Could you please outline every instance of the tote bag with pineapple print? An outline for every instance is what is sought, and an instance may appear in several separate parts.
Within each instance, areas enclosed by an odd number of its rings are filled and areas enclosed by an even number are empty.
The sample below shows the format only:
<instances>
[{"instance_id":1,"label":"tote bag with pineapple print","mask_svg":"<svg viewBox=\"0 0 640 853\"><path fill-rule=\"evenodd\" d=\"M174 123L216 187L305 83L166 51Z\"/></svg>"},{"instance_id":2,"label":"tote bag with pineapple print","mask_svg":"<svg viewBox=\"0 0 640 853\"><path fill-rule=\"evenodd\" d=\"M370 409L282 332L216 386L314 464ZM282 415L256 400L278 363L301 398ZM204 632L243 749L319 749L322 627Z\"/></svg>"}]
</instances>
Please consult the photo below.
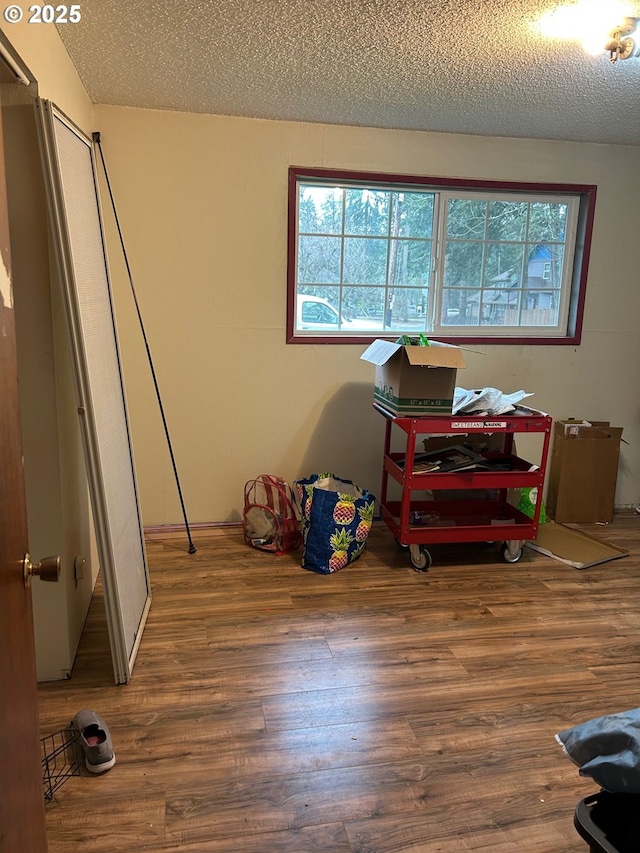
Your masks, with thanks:
<instances>
[{"instance_id":1,"label":"tote bag with pineapple print","mask_svg":"<svg viewBox=\"0 0 640 853\"><path fill-rule=\"evenodd\" d=\"M375 497L349 480L344 480L329 473L313 475L309 478L296 481L295 489L300 508L302 523L303 544L302 567L320 573L327 574L339 571L359 557L363 551L372 525L376 501Z\"/></svg>"}]
</instances>

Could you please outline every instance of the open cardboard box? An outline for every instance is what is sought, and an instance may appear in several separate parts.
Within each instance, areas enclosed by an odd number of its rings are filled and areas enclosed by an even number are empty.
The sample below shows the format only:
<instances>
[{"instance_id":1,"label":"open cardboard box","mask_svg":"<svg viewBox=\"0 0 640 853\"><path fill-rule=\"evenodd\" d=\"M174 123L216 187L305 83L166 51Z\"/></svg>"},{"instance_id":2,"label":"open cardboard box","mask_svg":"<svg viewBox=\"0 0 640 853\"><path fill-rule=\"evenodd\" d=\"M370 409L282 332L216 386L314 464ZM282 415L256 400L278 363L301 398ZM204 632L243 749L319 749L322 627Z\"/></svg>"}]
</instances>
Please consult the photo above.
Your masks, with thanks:
<instances>
[{"instance_id":1,"label":"open cardboard box","mask_svg":"<svg viewBox=\"0 0 640 853\"><path fill-rule=\"evenodd\" d=\"M418 416L436 414L452 414L454 390L456 385L457 369L466 367L460 347L430 340L430 346L409 346L380 339L373 342L360 357L376 366L374 400L390 412L399 416Z\"/></svg>"}]
</instances>

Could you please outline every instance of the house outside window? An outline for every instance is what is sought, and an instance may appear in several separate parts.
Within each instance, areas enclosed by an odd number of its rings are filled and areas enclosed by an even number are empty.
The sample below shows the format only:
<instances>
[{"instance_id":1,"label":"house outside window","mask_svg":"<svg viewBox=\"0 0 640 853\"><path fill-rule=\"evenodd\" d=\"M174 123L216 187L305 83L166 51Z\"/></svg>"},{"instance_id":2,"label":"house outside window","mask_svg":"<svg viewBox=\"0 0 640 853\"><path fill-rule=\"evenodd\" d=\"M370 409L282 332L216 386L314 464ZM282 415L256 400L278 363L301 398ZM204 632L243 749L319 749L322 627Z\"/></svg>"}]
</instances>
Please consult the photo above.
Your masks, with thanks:
<instances>
[{"instance_id":1,"label":"house outside window","mask_svg":"<svg viewBox=\"0 0 640 853\"><path fill-rule=\"evenodd\" d=\"M291 168L289 176L288 342L352 342L424 332L441 340L464 341L572 343L579 342L596 187L579 185L507 184Z\"/></svg>"}]
</instances>

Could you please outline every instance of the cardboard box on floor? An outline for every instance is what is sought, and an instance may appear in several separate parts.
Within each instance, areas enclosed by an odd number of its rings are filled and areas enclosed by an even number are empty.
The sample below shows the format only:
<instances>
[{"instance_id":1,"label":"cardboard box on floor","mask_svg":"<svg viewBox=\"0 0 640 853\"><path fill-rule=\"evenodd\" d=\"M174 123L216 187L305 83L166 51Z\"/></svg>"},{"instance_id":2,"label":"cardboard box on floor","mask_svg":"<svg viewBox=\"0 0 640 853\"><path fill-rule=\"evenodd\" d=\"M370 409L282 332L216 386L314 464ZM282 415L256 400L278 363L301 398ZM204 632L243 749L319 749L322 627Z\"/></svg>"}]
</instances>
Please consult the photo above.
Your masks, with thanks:
<instances>
[{"instance_id":1,"label":"cardboard box on floor","mask_svg":"<svg viewBox=\"0 0 640 853\"><path fill-rule=\"evenodd\" d=\"M456 384L457 369L466 367L461 350L455 346L433 341L430 346L408 346L384 340L375 340L360 357L376 366L374 400L389 411L398 416L416 416L452 413L454 388Z\"/></svg>"},{"instance_id":2,"label":"cardboard box on floor","mask_svg":"<svg viewBox=\"0 0 640 853\"><path fill-rule=\"evenodd\" d=\"M547 497L547 509L549 516L559 523L583 523L612 522L613 514L620 444L623 428L611 427L608 421L582 421L574 419L556 421L554 428L554 438L549 471L549 481Z\"/></svg>"}]
</instances>

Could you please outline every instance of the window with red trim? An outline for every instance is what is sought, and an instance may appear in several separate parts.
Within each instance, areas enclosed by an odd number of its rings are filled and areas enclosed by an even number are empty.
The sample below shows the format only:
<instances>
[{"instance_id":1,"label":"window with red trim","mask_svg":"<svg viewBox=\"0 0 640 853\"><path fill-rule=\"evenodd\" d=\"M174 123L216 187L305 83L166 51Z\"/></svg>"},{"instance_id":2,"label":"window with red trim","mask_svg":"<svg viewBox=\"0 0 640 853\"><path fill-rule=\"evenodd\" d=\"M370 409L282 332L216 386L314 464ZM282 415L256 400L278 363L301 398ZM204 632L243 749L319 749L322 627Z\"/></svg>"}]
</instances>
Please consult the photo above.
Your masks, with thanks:
<instances>
[{"instance_id":1,"label":"window with red trim","mask_svg":"<svg viewBox=\"0 0 640 853\"><path fill-rule=\"evenodd\" d=\"M456 342L529 343L578 343L580 338L596 191L596 186L500 182L362 173L292 167L289 173L289 238L287 336L288 342L363 342L379 337L422 334Z\"/></svg>"}]
</instances>

